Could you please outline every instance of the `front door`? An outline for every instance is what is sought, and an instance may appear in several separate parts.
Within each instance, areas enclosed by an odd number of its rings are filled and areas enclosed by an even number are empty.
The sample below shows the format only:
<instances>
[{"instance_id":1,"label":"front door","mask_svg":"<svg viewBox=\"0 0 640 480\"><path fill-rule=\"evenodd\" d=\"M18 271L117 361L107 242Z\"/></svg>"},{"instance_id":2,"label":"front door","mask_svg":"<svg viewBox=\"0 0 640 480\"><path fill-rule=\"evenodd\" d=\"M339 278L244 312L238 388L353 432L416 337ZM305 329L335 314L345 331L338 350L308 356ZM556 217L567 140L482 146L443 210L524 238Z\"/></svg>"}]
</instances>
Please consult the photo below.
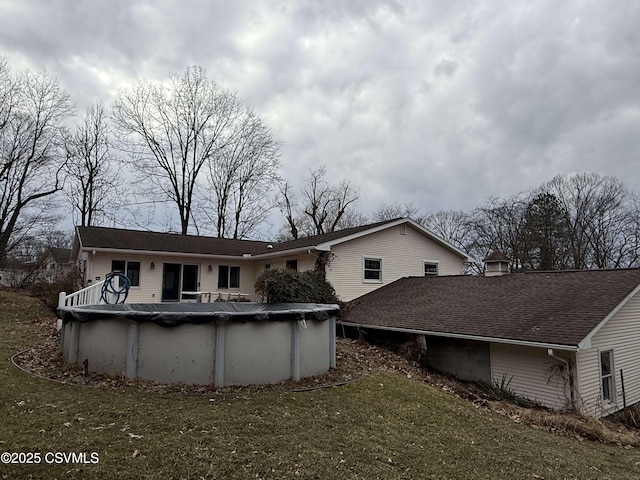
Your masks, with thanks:
<instances>
[{"instance_id":1,"label":"front door","mask_svg":"<svg viewBox=\"0 0 640 480\"><path fill-rule=\"evenodd\" d=\"M178 264L165 263L164 265L162 289L162 302L180 301L180 280L182 265Z\"/></svg>"}]
</instances>

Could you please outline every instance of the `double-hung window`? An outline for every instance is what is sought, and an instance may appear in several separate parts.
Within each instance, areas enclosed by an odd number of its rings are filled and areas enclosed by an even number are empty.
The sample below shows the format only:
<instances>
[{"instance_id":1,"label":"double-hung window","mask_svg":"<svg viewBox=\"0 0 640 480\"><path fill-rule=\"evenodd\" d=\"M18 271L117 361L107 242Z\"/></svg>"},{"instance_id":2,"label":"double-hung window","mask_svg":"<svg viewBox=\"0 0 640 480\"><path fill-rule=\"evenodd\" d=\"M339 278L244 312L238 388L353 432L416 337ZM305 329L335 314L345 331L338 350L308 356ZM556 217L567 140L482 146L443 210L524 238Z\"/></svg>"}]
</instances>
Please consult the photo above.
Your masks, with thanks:
<instances>
[{"instance_id":1,"label":"double-hung window","mask_svg":"<svg viewBox=\"0 0 640 480\"><path fill-rule=\"evenodd\" d=\"M601 393L603 401L615 403L615 384L613 360L613 350L600 351L601 390Z\"/></svg>"},{"instance_id":2,"label":"double-hung window","mask_svg":"<svg viewBox=\"0 0 640 480\"><path fill-rule=\"evenodd\" d=\"M382 283L382 260L379 258L364 257L364 267L363 278L364 282L369 283Z\"/></svg>"},{"instance_id":3,"label":"double-hung window","mask_svg":"<svg viewBox=\"0 0 640 480\"><path fill-rule=\"evenodd\" d=\"M130 282L130 286L140 286L140 262L136 261L112 260L111 271L120 273L125 274L128 278Z\"/></svg>"},{"instance_id":4,"label":"double-hung window","mask_svg":"<svg viewBox=\"0 0 640 480\"><path fill-rule=\"evenodd\" d=\"M240 288L240 266L232 266L220 265L218 275L218 288L222 289L233 288Z\"/></svg>"}]
</instances>

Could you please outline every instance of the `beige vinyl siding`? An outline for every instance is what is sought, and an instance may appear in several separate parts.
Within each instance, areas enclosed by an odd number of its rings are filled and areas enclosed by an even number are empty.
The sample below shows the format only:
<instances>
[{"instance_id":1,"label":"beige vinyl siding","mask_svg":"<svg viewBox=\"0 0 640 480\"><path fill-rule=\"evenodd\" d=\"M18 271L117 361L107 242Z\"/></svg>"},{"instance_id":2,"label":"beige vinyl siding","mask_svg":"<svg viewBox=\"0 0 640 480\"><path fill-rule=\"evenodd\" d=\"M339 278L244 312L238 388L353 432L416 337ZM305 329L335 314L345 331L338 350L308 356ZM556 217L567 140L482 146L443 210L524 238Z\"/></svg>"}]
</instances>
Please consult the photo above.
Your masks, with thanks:
<instances>
[{"instance_id":1,"label":"beige vinyl siding","mask_svg":"<svg viewBox=\"0 0 640 480\"><path fill-rule=\"evenodd\" d=\"M111 273L112 260L136 261L140 262L140 286L131 286L127 299L127 303L150 302L160 302L161 292L160 287L162 279L162 265L157 258L133 255L109 254L99 252L94 255L89 255L88 264L88 278L94 283L105 279L106 274ZM150 266L151 261L155 261L155 269L151 271ZM159 275L159 279L155 278Z\"/></svg>"},{"instance_id":2,"label":"beige vinyl siding","mask_svg":"<svg viewBox=\"0 0 640 480\"><path fill-rule=\"evenodd\" d=\"M315 266L316 254L303 253L302 254L284 255L280 257L276 257L265 260L261 260L256 263L256 276L265 269L266 264L270 264L270 268L285 268L287 260L291 260L296 259L298 262L298 271L314 270Z\"/></svg>"},{"instance_id":3,"label":"beige vinyl siding","mask_svg":"<svg viewBox=\"0 0 640 480\"><path fill-rule=\"evenodd\" d=\"M560 409L568 405L568 385L566 388L562 374L557 373L560 362L548 356L547 349L494 343L491 346L491 374L494 382L501 384L503 377L511 383L507 386L519 395L552 408ZM555 354L559 356L568 354L557 352Z\"/></svg>"},{"instance_id":4,"label":"beige vinyl siding","mask_svg":"<svg viewBox=\"0 0 640 480\"><path fill-rule=\"evenodd\" d=\"M184 257L139 255L97 252L94 256L89 255L93 260L87 269L93 284L98 279L104 279L106 274L110 272L112 260L140 261L140 286L130 288L127 303L152 303L161 301L162 293L163 265L167 263L190 265L198 265L198 278L200 291L244 293L250 294L249 300L255 299L254 285L255 281L254 265L250 261L238 260L215 260L199 257ZM240 266L240 288L222 290L218 288L218 265ZM149 268L152 262L156 265L154 269ZM209 273L209 264L213 269Z\"/></svg>"},{"instance_id":5,"label":"beige vinyl siding","mask_svg":"<svg viewBox=\"0 0 640 480\"><path fill-rule=\"evenodd\" d=\"M462 273L464 267L462 258L424 235L408 224L385 229L332 247L332 257L327 268L327 279L331 282L342 301L349 301L384 285L406 276L422 276L424 272L424 261L438 262L438 275L457 275ZM363 278L364 258L382 259L382 283L365 282ZM405 228L405 234L401 234L401 227Z\"/></svg>"},{"instance_id":6,"label":"beige vinyl siding","mask_svg":"<svg viewBox=\"0 0 640 480\"><path fill-rule=\"evenodd\" d=\"M621 381L620 370L623 370L626 400L627 406L640 401L640 294L636 293L592 338L590 348L580 351L577 355L581 410L584 414L599 417L604 416L623 408L622 385ZM613 404L603 402L601 396L601 385L599 355L601 350L613 350L613 359L615 400Z\"/></svg>"}]
</instances>

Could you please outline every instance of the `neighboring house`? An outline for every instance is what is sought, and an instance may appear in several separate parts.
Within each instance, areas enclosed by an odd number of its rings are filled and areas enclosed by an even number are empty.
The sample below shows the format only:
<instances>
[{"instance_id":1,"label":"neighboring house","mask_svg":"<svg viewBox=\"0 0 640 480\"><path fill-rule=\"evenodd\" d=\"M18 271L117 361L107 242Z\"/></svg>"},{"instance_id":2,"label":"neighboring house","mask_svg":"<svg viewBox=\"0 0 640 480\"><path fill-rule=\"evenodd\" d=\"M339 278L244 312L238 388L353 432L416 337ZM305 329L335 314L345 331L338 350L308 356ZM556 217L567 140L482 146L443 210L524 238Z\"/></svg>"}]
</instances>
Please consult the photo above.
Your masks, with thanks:
<instances>
[{"instance_id":1,"label":"neighboring house","mask_svg":"<svg viewBox=\"0 0 640 480\"><path fill-rule=\"evenodd\" d=\"M11 259L5 269L0 271L0 286L21 287L33 284L37 282L53 282L62 278L73 270L75 264L71 262L71 249L48 247L47 246L37 258L33 258L28 261L20 261L16 259Z\"/></svg>"},{"instance_id":2,"label":"neighboring house","mask_svg":"<svg viewBox=\"0 0 640 480\"><path fill-rule=\"evenodd\" d=\"M404 276L413 275L458 275L464 271L467 255L409 219L401 218L285 242L269 242L229 239L96 227L77 227L72 256L79 264L87 285L103 279L110 271L121 271L129 277L131 284L128 302L180 301L193 299L193 295L184 292L214 292L224 298L241 294L248 299L257 300L254 289L255 280L262 271L269 268L286 267L302 271L314 269L320 260L328 278L341 300L348 301Z\"/></svg>"},{"instance_id":3,"label":"neighboring house","mask_svg":"<svg viewBox=\"0 0 640 480\"><path fill-rule=\"evenodd\" d=\"M19 264L12 262L7 262L10 263L0 270L0 287L18 288L25 284L28 278L30 273L33 269L31 265Z\"/></svg>"},{"instance_id":4,"label":"neighboring house","mask_svg":"<svg viewBox=\"0 0 640 480\"><path fill-rule=\"evenodd\" d=\"M404 278L357 299L343 315L341 321L346 326L416 335L432 367L463 379L494 383L509 382L508 387L520 395L556 409L575 409L589 416L602 417L640 400L640 269L584 271L559 271L504 275L506 262L500 258L487 264L488 275L410 278Z\"/></svg>"},{"instance_id":5,"label":"neighboring house","mask_svg":"<svg viewBox=\"0 0 640 480\"><path fill-rule=\"evenodd\" d=\"M36 277L39 280L50 282L57 280L71 272L75 265L71 260L71 249L65 248L47 247L38 260L38 269Z\"/></svg>"}]
</instances>

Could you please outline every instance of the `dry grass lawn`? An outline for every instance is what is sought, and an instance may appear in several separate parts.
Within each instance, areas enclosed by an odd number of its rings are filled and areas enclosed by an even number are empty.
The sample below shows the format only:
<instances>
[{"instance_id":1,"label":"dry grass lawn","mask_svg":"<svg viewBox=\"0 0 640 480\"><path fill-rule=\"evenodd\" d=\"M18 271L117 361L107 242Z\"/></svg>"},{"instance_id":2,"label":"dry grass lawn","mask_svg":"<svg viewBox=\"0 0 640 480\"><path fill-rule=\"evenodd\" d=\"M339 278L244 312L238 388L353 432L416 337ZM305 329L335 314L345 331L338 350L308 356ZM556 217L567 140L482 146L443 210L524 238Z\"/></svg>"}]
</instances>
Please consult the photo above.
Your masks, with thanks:
<instances>
[{"instance_id":1,"label":"dry grass lawn","mask_svg":"<svg viewBox=\"0 0 640 480\"><path fill-rule=\"evenodd\" d=\"M323 378L265 388L252 387L216 390L186 387L162 387L151 384L134 385L119 379L89 378L84 386L43 379L16 368L9 359L18 352L48 341L54 319L38 301L18 293L0 290L0 452L96 452L100 462L26 465L0 464L0 479L29 478L111 478L242 479L246 478L465 479L640 479L640 450L636 447L591 441L578 434L560 436L549 431L561 422L545 425L542 420L528 421L523 410L460 398L446 382L428 383L417 370L385 352L349 342L340 342L338 369ZM58 379L69 382L78 376L72 369ZM310 389L331 382L347 384L338 387ZM32 357L28 364L45 371ZM503 414L493 411L503 407Z\"/></svg>"}]
</instances>

